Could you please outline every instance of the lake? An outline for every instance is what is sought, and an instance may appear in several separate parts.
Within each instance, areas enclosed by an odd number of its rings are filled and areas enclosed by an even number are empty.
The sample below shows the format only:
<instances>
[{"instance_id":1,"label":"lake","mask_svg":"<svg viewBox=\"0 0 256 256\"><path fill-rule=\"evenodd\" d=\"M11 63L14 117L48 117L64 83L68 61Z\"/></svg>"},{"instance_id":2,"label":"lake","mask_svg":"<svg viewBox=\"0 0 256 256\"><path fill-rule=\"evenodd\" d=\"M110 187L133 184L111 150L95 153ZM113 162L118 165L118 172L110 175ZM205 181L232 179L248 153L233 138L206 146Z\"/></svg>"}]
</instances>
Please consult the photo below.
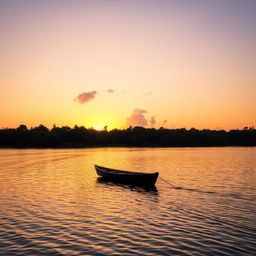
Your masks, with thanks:
<instances>
[{"instance_id":1,"label":"lake","mask_svg":"<svg viewBox=\"0 0 256 256\"><path fill-rule=\"evenodd\" d=\"M6 255L251 255L255 254L256 238L256 148L223 147L225 148L99 148L77 149L0 149L0 255ZM159 178L154 189L150 189L99 181L93 164L132 171L159 172Z\"/></svg>"}]
</instances>

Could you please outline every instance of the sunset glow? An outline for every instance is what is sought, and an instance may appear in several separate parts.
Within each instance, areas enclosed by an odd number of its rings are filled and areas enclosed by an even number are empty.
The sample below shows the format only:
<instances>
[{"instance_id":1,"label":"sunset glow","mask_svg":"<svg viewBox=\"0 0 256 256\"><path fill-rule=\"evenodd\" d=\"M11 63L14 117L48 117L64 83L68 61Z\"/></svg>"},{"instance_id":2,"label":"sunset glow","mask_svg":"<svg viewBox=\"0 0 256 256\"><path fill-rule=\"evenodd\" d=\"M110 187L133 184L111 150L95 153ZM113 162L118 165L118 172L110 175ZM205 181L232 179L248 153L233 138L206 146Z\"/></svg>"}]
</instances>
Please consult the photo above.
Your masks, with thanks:
<instances>
[{"instance_id":1,"label":"sunset glow","mask_svg":"<svg viewBox=\"0 0 256 256\"><path fill-rule=\"evenodd\" d=\"M106 126L110 129L133 126L179 128L240 129L246 126L256 126L256 78L255 74L256 60L256 1L250 0L205 1L201 0L186 1L99 1L41 1L23 0L21 1L1 1L0 8L1 58L0 63L1 68L0 83L1 90L0 99L1 114L0 128L17 127L22 123L30 127L42 124L50 128L55 124L59 126L83 126L100 130Z\"/></svg>"},{"instance_id":2,"label":"sunset glow","mask_svg":"<svg viewBox=\"0 0 256 256\"><path fill-rule=\"evenodd\" d=\"M100 131L104 130L105 125L97 124L93 126L94 129Z\"/></svg>"}]
</instances>

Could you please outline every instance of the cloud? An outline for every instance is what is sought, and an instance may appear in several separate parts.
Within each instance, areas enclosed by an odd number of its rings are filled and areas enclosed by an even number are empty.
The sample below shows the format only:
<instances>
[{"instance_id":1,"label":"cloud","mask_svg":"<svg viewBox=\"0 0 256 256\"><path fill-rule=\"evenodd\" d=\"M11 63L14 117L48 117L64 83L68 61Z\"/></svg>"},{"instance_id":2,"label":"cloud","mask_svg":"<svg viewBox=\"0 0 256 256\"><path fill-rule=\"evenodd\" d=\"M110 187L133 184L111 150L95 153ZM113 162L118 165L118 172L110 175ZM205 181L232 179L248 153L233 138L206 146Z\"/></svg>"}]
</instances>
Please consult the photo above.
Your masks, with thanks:
<instances>
[{"instance_id":1,"label":"cloud","mask_svg":"<svg viewBox=\"0 0 256 256\"><path fill-rule=\"evenodd\" d=\"M149 121L151 127L155 127L154 126L156 123L155 116L151 116L150 120Z\"/></svg>"},{"instance_id":2,"label":"cloud","mask_svg":"<svg viewBox=\"0 0 256 256\"><path fill-rule=\"evenodd\" d=\"M147 113L147 111L142 109L135 108L132 113L130 117L127 118L127 125L130 126L140 126L144 127L147 126L148 122L144 116L145 113Z\"/></svg>"},{"instance_id":3,"label":"cloud","mask_svg":"<svg viewBox=\"0 0 256 256\"><path fill-rule=\"evenodd\" d=\"M88 92L84 92L78 95L74 100L79 103L82 104L86 103L94 99L96 95L98 92L94 90L95 91Z\"/></svg>"},{"instance_id":4,"label":"cloud","mask_svg":"<svg viewBox=\"0 0 256 256\"><path fill-rule=\"evenodd\" d=\"M114 90L112 89L108 89L107 92L110 93L114 93Z\"/></svg>"},{"instance_id":5,"label":"cloud","mask_svg":"<svg viewBox=\"0 0 256 256\"><path fill-rule=\"evenodd\" d=\"M152 94L152 92L150 91L146 92L144 92L143 95L146 96L151 96Z\"/></svg>"},{"instance_id":6,"label":"cloud","mask_svg":"<svg viewBox=\"0 0 256 256\"><path fill-rule=\"evenodd\" d=\"M162 127L163 125L163 127L167 125L168 121L167 120L163 120Z\"/></svg>"}]
</instances>

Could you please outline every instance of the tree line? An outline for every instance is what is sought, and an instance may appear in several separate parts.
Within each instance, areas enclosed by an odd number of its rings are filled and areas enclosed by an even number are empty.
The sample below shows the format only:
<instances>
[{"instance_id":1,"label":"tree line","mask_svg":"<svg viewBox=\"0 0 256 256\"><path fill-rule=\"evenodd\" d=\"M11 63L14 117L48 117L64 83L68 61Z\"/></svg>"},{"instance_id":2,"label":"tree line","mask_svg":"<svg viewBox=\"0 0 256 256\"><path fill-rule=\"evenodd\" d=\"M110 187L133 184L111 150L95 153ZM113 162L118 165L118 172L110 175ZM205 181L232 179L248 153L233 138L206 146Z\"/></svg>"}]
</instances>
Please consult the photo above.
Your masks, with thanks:
<instances>
[{"instance_id":1,"label":"tree line","mask_svg":"<svg viewBox=\"0 0 256 256\"><path fill-rule=\"evenodd\" d=\"M56 127L55 124L51 130L42 125L28 129L26 125L21 125L17 128L8 128L0 129L0 147L36 147L40 148L53 147L82 147L105 146L124 146L147 147L197 147L220 146L256 146L256 130L252 127L246 127L242 130L231 130L227 131L223 130L208 130L210 129L199 130L194 128L188 129L183 128L177 129L167 129L162 127L158 129L152 128L134 127L130 127L126 129L115 129L108 131L106 126L103 131L98 131L92 128L87 128L75 125L72 129L68 126Z\"/></svg>"}]
</instances>

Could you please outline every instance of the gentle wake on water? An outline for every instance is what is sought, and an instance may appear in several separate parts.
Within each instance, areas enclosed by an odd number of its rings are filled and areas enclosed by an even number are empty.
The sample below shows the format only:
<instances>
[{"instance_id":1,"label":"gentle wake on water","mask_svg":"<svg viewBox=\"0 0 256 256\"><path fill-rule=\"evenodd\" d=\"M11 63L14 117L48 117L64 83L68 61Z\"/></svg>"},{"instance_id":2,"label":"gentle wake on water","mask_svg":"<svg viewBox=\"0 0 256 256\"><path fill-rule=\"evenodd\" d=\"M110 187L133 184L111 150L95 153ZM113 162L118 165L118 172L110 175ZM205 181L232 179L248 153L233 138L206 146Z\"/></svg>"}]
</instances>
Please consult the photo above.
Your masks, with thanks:
<instances>
[{"instance_id":1,"label":"gentle wake on water","mask_svg":"<svg viewBox=\"0 0 256 256\"><path fill-rule=\"evenodd\" d=\"M127 148L89 148L87 149L0 149L0 239L1 255L121 255L125 256L142 255L231 255L254 255L256 246L256 227L255 222L256 204L255 200L256 194L255 184L256 176L256 148L193 148L189 149L147 148L139 149ZM159 169L160 173L156 186L148 189L125 185L119 185L98 179L94 166L98 161L107 166L114 166L118 169L144 170Z\"/></svg>"}]
</instances>

